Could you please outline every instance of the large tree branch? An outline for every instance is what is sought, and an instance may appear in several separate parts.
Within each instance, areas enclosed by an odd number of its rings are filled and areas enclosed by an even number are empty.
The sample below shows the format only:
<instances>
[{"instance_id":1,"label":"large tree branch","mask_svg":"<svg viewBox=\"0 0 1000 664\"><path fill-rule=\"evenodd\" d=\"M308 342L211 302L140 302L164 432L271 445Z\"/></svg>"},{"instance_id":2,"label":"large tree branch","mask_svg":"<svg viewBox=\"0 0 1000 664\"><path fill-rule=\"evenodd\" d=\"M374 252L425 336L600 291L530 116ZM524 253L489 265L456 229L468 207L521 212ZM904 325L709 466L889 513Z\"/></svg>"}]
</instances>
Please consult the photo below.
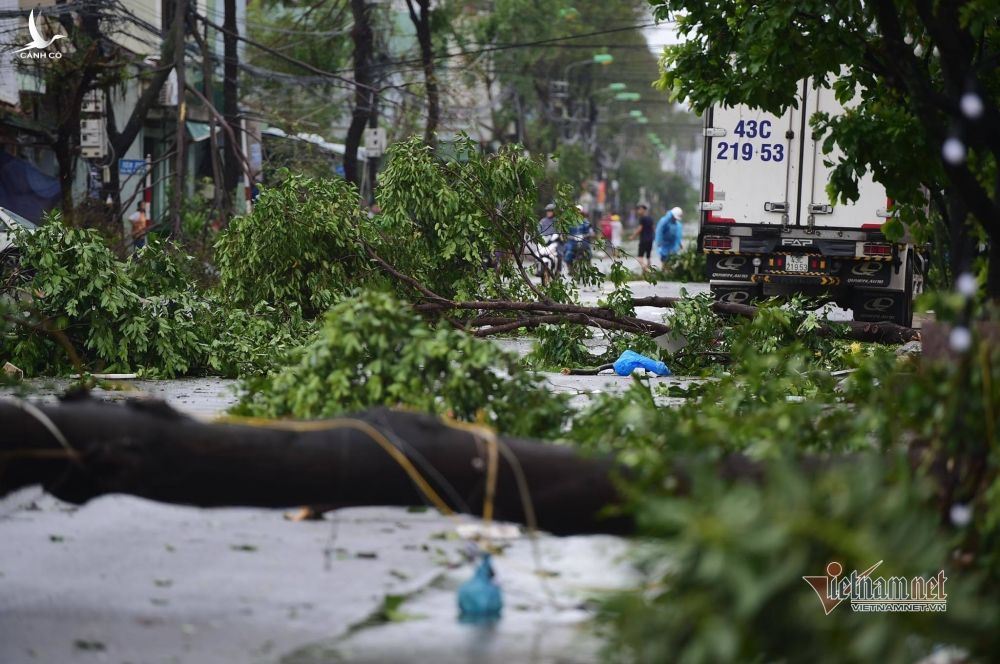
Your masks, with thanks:
<instances>
[{"instance_id":1,"label":"large tree branch","mask_svg":"<svg viewBox=\"0 0 1000 664\"><path fill-rule=\"evenodd\" d=\"M432 417L377 408L356 417L320 422L276 422L271 425L206 424L179 414L161 402L135 402L122 406L88 400L35 406L41 417L10 401L0 401L0 496L35 483L63 500L80 504L103 494L124 493L159 501L208 507L229 506L284 507L302 505L341 507L368 505L426 505L427 497L382 444L387 443L418 469L433 490L455 511L483 515L490 433L452 425ZM498 437L499 458L493 514L499 520L529 523L523 499L530 500L538 527L556 533L628 532L632 526L629 517L605 517L603 509L624 502L613 480L615 467L610 459L586 457L571 447Z\"/></svg>"},{"instance_id":2,"label":"large tree branch","mask_svg":"<svg viewBox=\"0 0 1000 664\"><path fill-rule=\"evenodd\" d=\"M236 132L240 129L232 127L225 117L216 109L208 98L191 83L185 82L185 89L195 95L202 103L205 108L226 133L227 143L231 143L236 144L237 138ZM240 170L253 182L253 172L250 164L242 150L237 147L235 153L239 161Z\"/></svg>"},{"instance_id":3,"label":"large tree branch","mask_svg":"<svg viewBox=\"0 0 1000 664\"><path fill-rule=\"evenodd\" d=\"M161 502L208 507L240 506L278 508L306 505L327 509L355 506L412 506L428 504L428 487L449 511L483 515L493 440L498 451L492 516L499 520L521 523L557 534L631 533L635 528L619 483L631 473L608 457L586 455L569 446L498 436L488 430L416 413L378 408L355 416L322 421L257 421L252 424L208 424L180 414L161 401L134 401L121 405L80 398L58 405L36 404L29 407L15 400L0 400L0 497L35 484L62 500L79 504L106 494L127 494ZM733 453L711 461L718 476L727 481L764 482L768 476L767 464ZM804 456L796 460L802 472L811 475L842 463L858 463L858 455ZM946 460L915 444L909 452L911 466L927 469L940 480ZM690 492L694 457L672 462L673 493L682 495ZM399 460L417 470L427 485L420 489Z\"/></svg>"},{"instance_id":4,"label":"large tree branch","mask_svg":"<svg viewBox=\"0 0 1000 664\"><path fill-rule=\"evenodd\" d=\"M655 337L671 332L671 325L618 314L607 308L554 302L550 300L527 302L504 300L480 300L456 301L437 294L412 277L401 272L379 256L373 248L366 244L365 249L377 266L392 278L405 284L428 301L414 304L414 311L427 314L442 314L457 310L474 311L481 314L466 323L473 327L483 327L474 333L478 336L490 336L546 324L572 323L645 335ZM840 324L821 324L816 333L825 336L840 336L846 327L846 337L855 340L900 343L920 338L915 330L890 323L869 323L850 321ZM722 302L713 302L713 310L720 315L753 318L757 312L756 307ZM653 296L633 299L631 303L633 309L638 306L672 308L683 298ZM522 315L499 322L490 321L482 312L521 312Z\"/></svg>"}]
</instances>

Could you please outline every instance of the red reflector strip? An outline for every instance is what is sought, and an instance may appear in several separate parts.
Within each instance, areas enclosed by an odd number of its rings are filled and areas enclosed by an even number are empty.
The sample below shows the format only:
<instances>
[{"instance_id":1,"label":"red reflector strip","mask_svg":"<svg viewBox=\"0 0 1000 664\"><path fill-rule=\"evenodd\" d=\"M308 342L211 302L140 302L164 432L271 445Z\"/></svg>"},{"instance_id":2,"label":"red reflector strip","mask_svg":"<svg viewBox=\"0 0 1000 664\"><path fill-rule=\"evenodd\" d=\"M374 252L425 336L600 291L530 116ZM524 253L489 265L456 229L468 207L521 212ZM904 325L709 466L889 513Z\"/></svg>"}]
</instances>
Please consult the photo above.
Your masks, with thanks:
<instances>
[{"instance_id":1,"label":"red reflector strip","mask_svg":"<svg viewBox=\"0 0 1000 664\"><path fill-rule=\"evenodd\" d=\"M882 223L866 223L861 226L864 229L879 229L882 227Z\"/></svg>"},{"instance_id":2,"label":"red reflector strip","mask_svg":"<svg viewBox=\"0 0 1000 664\"><path fill-rule=\"evenodd\" d=\"M731 249L732 245L732 239L727 237L719 237L707 236L704 238L703 247L706 249Z\"/></svg>"},{"instance_id":3,"label":"red reflector strip","mask_svg":"<svg viewBox=\"0 0 1000 664\"><path fill-rule=\"evenodd\" d=\"M863 255L873 255L886 256L891 255L892 250L892 246L887 244L881 244L867 243L863 245Z\"/></svg>"},{"instance_id":4,"label":"red reflector strip","mask_svg":"<svg viewBox=\"0 0 1000 664\"><path fill-rule=\"evenodd\" d=\"M735 224L736 222L735 218L727 218L719 216L713 211L708 211L706 217L706 223L725 224ZM708 202L714 202L715 198L714 191L715 188L714 183L710 181L708 187Z\"/></svg>"}]
</instances>

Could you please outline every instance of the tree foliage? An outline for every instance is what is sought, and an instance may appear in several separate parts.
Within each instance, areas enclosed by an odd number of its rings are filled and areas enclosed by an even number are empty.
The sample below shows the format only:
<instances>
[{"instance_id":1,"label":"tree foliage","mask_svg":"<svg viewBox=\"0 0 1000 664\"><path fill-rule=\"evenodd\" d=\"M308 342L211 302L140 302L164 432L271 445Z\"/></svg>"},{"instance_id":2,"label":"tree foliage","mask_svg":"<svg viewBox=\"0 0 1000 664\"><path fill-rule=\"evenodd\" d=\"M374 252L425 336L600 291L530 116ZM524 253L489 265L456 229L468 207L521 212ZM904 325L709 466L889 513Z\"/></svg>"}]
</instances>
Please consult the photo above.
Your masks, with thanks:
<instances>
[{"instance_id":1,"label":"tree foliage","mask_svg":"<svg viewBox=\"0 0 1000 664\"><path fill-rule=\"evenodd\" d=\"M282 349L301 342L310 327L295 304L282 306L280 311L259 302L244 309L225 306L215 291L195 289L194 259L164 241L152 241L128 261L116 258L97 231L70 229L62 225L56 214L34 233L18 233L17 242L21 253L20 280L15 294L18 306L8 318L14 323L0 334L0 355L30 375L64 375L77 370L114 373L140 371L147 375L168 377L205 372L238 375L262 371L271 366ZM75 367L64 343L74 348L82 366Z\"/></svg>"},{"instance_id":2,"label":"tree foliage","mask_svg":"<svg viewBox=\"0 0 1000 664\"><path fill-rule=\"evenodd\" d=\"M638 382L622 397L604 395L574 421L568 437L596 452L612 452L632 470L630 488L642 533L652 537L639 551L642 589L614 596L606 606L606 617L615 628L611 646L622 659L640 662L839 661L917 661L942 643L964 648L972 661L988 661L997 646L996 580L1000 569L996 546L1000 532L1000 462L995 445L1000 399L1000 354L979 342L956 363L903 360L886 351L846 353L836 365L856 368L846 379L838 379L811 353L797 343L764 353L744 346L725 375L689 389L682 404L662 408L663 395ZM878 621L843 606L827 617L801 576L822 575L828 562L839 561L846 570L863 570L884 559L884 575L931 576L943 569L950 582L947 614L880 614ZM744 475L720 473L719 465L741 454ZM742 337L752 342L754 332L746 328ZM677 471L683 469L686 480L679 486Z\"/></svg>"},{"instance_id":3,"label":"tree foliage","mask_svg":"<svg viewBox=\"0 0 1000 664\"><path fill-rule=\"evenodd\" d=\"M308 316L323 312L351 287L365 263L361 237L363 212L358 204L357 190L344 180L316 180L300 175L288 175L279 186L264 189L250 213L234 219L217 242L216 262L221 276L222 292L237 306L251 306L261 302L298 305Z\"/></svg>"},{"instance_id":4,"label":"tree foliage","mask_svg":"<svg viewBox=\"0 0 1000 664\"><path fill-rule=\"evenodd\" d=\"M314 419L350 413L381 405L409 407L425 412L449 415L461 420L483 422L511 435L550 436L557 432L566 415L565 399L544 391L538 377L525 371L515 357L503 352L491 343L445 326L430 326L410 309L407 304L379 291L366 291L340 302L328 312L316 336L286 359L284 368L263 378L251 380L237 412L258 416Z\"/></svg>"}]
</instances>

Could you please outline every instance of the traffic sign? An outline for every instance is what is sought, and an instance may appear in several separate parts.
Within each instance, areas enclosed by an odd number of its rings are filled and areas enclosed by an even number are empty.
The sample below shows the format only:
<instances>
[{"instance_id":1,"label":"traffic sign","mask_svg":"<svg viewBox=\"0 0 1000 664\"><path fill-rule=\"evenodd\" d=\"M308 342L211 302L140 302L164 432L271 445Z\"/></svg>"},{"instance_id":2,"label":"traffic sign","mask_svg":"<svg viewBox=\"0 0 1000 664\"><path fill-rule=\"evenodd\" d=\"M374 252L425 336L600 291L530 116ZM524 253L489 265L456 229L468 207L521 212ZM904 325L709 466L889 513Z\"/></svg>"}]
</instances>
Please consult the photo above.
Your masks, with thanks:
<instances>
[{"instance_id":1,"label":"traffic sign","mask_svg":"<svg viewBox=\"0 0 1000 664\"><path fill-rule=\"evenodd\" d=\"M145 160L139 159L119 159L119 171L121 175L131 175L143 173L145 168Z\"/></svg>"}]
</instances>

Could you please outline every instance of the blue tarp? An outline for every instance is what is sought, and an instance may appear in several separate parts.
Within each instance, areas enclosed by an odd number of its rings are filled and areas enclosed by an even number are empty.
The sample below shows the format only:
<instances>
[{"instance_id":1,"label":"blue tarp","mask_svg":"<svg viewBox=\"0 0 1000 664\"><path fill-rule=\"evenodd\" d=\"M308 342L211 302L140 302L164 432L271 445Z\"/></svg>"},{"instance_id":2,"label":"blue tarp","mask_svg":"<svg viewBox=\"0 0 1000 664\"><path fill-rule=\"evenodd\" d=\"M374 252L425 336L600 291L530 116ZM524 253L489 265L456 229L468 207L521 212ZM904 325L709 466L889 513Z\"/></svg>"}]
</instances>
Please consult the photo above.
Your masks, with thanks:
<instances>
[{"instance_id":1,"label":"blue tarp","mask_svg":"<svg viewBox=\"0 0 1000 664\"><path fill-rule=\"evenodd\" d=\"M0 206L8 209L36 223L40 221L44 213L56 205L60 198L60 188L58 179L46 175L27 162L0 151Z\"/></svg>"},{"instance_id":2,"label":"blue tarp","mask_svg":"<svg viewBox=\"0 0 1000 664\"><path fill-rule=\"evenodd\" d=\"M655 360L630 350L625 350L613 364L614 371L620 376L630 376L636 369L641 368L660 376L670 376L671 372L663 362Z\"/></svg>"}]
</instances>

